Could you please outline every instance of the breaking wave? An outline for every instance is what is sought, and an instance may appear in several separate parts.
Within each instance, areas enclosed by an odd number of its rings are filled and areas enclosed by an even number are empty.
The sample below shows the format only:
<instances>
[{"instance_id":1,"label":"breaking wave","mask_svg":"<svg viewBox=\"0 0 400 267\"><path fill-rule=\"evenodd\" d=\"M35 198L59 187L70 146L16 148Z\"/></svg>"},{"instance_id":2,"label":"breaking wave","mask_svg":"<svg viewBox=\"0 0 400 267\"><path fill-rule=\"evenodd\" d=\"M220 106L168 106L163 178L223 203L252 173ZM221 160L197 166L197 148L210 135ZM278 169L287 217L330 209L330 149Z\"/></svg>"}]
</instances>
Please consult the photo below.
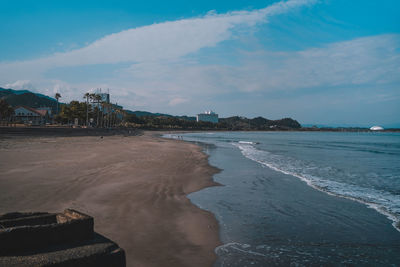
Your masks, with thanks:
<instances>
[{"instance_id":1,"label":"breaking wave","mask_svg":"<svg viewBox=\"0 0 400 267\"><path fill-rule=\"evenodd\" d=\"M369 207L374 209L383 214L393 221L393 226L400 232L400 196L386 191L370 188L366 188L358 185L335 181L331 177L337 175L348 177L351 182L357 174L345 172L331 167L321 167L311 163L292 158L274 154L264 150L257 149L252 142L239 141L232 144L240 149L241 153L247 158L272 169L279 172L297 177L315 189L325 192L329 194L353 200L365 204Z\"/></svg>"}]
</instances>

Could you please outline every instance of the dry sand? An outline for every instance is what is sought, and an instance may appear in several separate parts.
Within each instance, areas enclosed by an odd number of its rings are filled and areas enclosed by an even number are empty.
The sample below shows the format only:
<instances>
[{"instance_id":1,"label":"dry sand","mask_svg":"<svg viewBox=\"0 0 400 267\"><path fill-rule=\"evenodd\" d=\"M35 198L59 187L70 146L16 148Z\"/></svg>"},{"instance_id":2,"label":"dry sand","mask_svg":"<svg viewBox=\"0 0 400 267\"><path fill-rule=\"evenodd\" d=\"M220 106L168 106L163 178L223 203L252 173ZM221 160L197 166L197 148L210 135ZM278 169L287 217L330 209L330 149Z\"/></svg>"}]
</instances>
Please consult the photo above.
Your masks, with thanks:
<instances>
[{"instance_id":1,"label":"dry sand","mask_svg":"<svg viewBox=\"0 0 400 267\"><path fill-rule=\"evenodd\" d=\"M193 205L186 196L187 194L215 184L212 180L212 175L218 171L208 165L207 158L196 145L173 140L158 138L147 133L142 136L126 137L119 136L103 137L45 137L0 139L0 213L15 211L38 211L59 212L66 208L74 208L95 217L95 230L116 242L127 251L127 266L211 266L215 260L214 248L220 244L218 233L218 224L213 215Z\"/></svg>"}]
</instances>

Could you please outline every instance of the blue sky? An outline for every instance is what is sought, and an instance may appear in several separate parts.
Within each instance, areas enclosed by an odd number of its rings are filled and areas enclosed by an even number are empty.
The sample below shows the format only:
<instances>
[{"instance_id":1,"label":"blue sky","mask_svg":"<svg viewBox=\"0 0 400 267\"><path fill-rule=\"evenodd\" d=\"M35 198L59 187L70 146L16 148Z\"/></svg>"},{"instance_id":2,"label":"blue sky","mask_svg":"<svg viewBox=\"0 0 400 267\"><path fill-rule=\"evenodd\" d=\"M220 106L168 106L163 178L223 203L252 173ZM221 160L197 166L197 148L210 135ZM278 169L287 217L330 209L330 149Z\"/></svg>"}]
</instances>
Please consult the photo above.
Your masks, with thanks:
<instances>
[{"instance_id":1,"label":"blue sky","mask_svg":"<svg viewBox=\"0 0 400 267\"><path fill-rule=\"evenodd\" d=\"M291 117L304 124L353 125L367 126L375 124L400 127L400 1L291 0L282 1L166 1L37 1L0 0L0 37L0 86L18 89L26 89L50 95L60 92L63 100L81 99L84 93L99 88L109 88L113 101L129 109L168 113L178 115L193 115L207 109L215 110L222 117L240 115L249 117L262 116L272 119Z\"/></svg>"}]
</instances>

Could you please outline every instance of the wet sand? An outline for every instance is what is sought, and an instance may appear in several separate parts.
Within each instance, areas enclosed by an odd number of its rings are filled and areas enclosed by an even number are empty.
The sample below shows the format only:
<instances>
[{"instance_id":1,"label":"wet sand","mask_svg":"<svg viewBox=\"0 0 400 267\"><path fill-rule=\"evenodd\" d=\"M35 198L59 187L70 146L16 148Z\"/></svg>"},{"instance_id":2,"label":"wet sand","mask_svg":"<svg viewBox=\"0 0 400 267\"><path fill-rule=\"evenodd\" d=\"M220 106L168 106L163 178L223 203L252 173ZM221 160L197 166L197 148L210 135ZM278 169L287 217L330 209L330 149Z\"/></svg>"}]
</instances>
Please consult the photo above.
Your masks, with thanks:
<instances>
[{"instance_id":1,"label":"wet sand","mask_svg":"<svg viewBox=\"0 0 400 267\"><path fill-rule=\"evenodd\" d=\"M212 175L218 171L208 165L207 158L196 145L174 140L166 140L147 133L142 136L124 137L120 136L94 137L34 137L0 138L0 213L16 211L38 211L59 212L66 208L73 208L95 217L95 230L118 243L126 252L128 266L212 266L216 259L213 249L219 245L218 224L214 216L192 204L185 195L216 184L212 181Z\"/></svg>"}]
</instances>

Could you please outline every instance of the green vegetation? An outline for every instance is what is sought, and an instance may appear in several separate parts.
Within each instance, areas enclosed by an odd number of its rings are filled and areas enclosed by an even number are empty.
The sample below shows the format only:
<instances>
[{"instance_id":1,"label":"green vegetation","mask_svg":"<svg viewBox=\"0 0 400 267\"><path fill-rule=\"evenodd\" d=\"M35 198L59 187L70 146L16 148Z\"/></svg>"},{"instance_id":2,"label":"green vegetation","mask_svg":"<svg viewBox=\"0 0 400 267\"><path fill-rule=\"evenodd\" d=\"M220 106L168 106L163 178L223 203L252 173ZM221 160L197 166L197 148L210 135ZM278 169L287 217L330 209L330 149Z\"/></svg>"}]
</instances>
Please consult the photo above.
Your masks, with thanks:
<instances>
[{"instance_id":1,"label":"green vegetation","mask_svg":"<svg viewBox=\"0 0 400 267\"><path fill-rule=\"evenodd\" d=\"M203 122L202 121L198 122L193 120L187 120L180 117L166 116L143 116L139 117L134 114L128 114L125 118L125 125L129 125L140 128L149 129L171 129L194 130L271 130L288 130L301 128L301 125L295 120L288 118L277 120L270 120L260 117L249 119L242 117L233 117L220 119L219 123Z\"/></svg>"},{"instance_id":2,"label":"green vegetation","mask_svg":"<svg viewBox=\"0 0 400 267\"><path fill-rule=\"evenodd\" d=\"M244 117L234 116L235 117L224 118L220 119L220 124L225 128L231 130L285 130L298 129L302 127L297 121L290 118L286 118L278 120L270 120L262 117L258 117L250 119Z\"/></svg>"},{"instance_id":3,"label":"green vegetation","mask_svg":"<svg viewBox=\"0 0 400 267\"><path fill-rule=\"evenodd\" d=\"M29 91L25 90L16 90L0 88L0 98L6 100L8 104L14 107L22 105L22 106L26 106L34 108L45 107L50 107L55 114L57 107L57 101L54 99L44 95L40 94L33 93Z\"/></svg>"},{"instance_id":4,"label":"green vegetation","mask_svg":"<svg viewBox=\"0 0 400 267\"><path fill-rule=\"evenodd\" d=\"M71 125L75 124L75 119L78 119L78 124L94 127L133 127L145 129L165 129L188 130L239 130L243 131L258 130L290 130L302 128L297 121L290 118L286 118L279 120L269 120L262 117L258 117L251 119L237 116L226 118L220 118L219 123L203 122L197 122L195 117L185 116L174 116L167 114L138 111L123 110L118 106L103 102L101 96L97 94L87 93L83 95L84 102L72 101L68 104L58 102L62 95L56 93L54 98L30 92L26 90L16 90L0 88L0 99L7 101L9 105L14 106L22 105L35 108L42 107L51 107L54 115L56 122L66 125ZM0 118L5 118L6 115L0 115Z\"/></svg>"},{"instance_id":5,"label":"green vegetation","mask_svg":"<svg viewBox=\"0 0 400 267\"><path fill-rule=\"evenodd\" d=\"M56 93L55 96L56 102L57 100L56 114L60 113L59 112L59 99L61 98L61 94L60 93Z\"/></svg>"},{"instance_id":6,"label":"green vegetation","mask_svg":"<svg viewBox=\"0 0 400 267\"><path fill-rule=\"evenodd\" d=\"M89 97L85 95L88 101L82 102L76 101L72 101L68 104L61 104L61 110L55 118L58 123L71 125L75 123L75 119L78 119L78 124L83 125L95 127L113 127L120 126L123 121L124 111L116 107L112 104L101 102L97 96L93 95ZM89 102L90 99L93 102Z\"/></svg>"},{"instance_id":7,"label":"green vegetation","mask_svg":"<svg viewBox=\"0 0 400 267\"><path fill-rule=\"evenodd\" d=\"M4 121L7 125L12 119L13 114L14 116L14 110L4 99L0 99L0 122L4 123Z\"/></svg>"},{"instance_id":8,"label":"green vegetation","mask_svg":"<svg viewBox=\"0 0 400 267\"><path fill-rule=\"evenodd\" d=\"M186 120L178 117L170 116L143 116L139 117L134 114L126 114L124 121L124 125L129 126L146 129L167 129L202 130L212 130L219 129L219 124L215 124L210 122L198 122L191 120Z\"/></svg>"}]
</instances>

